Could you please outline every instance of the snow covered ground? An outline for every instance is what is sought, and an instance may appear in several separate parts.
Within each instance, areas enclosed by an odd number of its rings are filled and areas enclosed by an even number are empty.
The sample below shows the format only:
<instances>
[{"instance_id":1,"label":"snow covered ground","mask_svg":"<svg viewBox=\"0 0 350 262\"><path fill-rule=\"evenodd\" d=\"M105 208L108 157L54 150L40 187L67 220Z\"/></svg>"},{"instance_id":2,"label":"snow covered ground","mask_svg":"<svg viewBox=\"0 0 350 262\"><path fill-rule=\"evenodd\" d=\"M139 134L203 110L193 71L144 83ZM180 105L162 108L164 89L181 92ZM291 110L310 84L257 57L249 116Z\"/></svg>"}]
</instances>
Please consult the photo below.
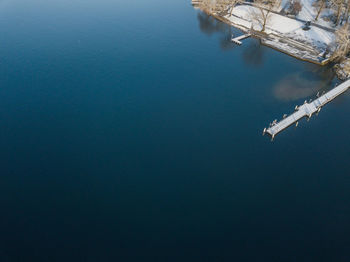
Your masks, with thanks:
<instances>
[{"instance_id":1,"label":"snow covered ground","mask_svg":"<svg viewBox=\"0 0 350 262\"><path fill-rule=\"evenodd\" d=\"M270 46L289 54L302 59L318 63L322 62L319 55L332 45L334 41L334 33L327 23L321 26L328 26L325 28L311 25L310 30L303 30L304 22L300 20L310 20L309 18L314 17L314 7L310 4L308 8L305 8L304 13L300 14L298 19L291 18L280 14L270 12L264 33L266 33L267 37L262 38L262 42ZM231 15L223 17L233 25L245 31L252 29L256 31L261 31L262 25L258 23L256 19L253 19L255 13L259 14L261 11L257 8L251 5L246 5L242 4L235 7ZM310 0L302 0L308 2Z\"/></svg>"},{"instance_id":2,"label":"snow covered ground","mask_svg":"<svg viewBox=\"0 0 350 262\"><path fill-rule=\"evenodd\" d=\"M253 5L250 1L236 6L233 10L232 15L230 14L223 16L220 14L213 14L219 19L245 32L252 30L255 37L259 37L262 43L298 58L308 61L320 64L328 63L330 54L335 47L335 28L333 23L330 19L330 15L334 15L334 11L331 11L326 5L316 22L315 19L319 8L313 4L317 0L299 0L303 8L296 17L287 14L289 10L290 0L280 0L279 8L274 8L268 15L268 19L263 34L259 33L262 29L261 20L259 24L256 14L261 18L261 10ZM311 27L308 31L303 30L306 21L311 21ZM193 5L198 5L204 0L192 0ZM268 12L265 9L265 14Z\"/></svg>"},{"instance_id":3,"label":"snow covered ground","mask_svg":"<svg viewBox=\"0 0 350 262\"><path fill-rule=\"evenodd\" d=\"M334 34L333 33L317 27L311 26L311 30L305 31L302 28L304 23L288 17L273 13L270 13L268 21L266 26L265 33L270 34L278 34L301 42L310 44L315 47L322 49L329 45L333 42L334 38ZM252 15L261 11L257 8L249 5L239 5L234 8L232 16L227 16L226 18L233 23L241 25L248 29L252 28L257 31L261 31L261 25L256 22L253 22Z\"/></svg>"},{"instance_id":4,"label":"snow covered ground","mask_svg":"<svg viewBox=\"0 0 350 262\"><path fill-rule=\"evenodd\" d=\"M317 9L312 4L316 1L314 0L300 0L302 6L302 10L300 12L297 16L297 18L307 21L311 21L314 23L331 28L333 27L332 22L328 21L325 21L323 18L331 13L330 9L324 8L319 17L317 21L313 21L317 15Z\"/></svg>"}]
</instances>

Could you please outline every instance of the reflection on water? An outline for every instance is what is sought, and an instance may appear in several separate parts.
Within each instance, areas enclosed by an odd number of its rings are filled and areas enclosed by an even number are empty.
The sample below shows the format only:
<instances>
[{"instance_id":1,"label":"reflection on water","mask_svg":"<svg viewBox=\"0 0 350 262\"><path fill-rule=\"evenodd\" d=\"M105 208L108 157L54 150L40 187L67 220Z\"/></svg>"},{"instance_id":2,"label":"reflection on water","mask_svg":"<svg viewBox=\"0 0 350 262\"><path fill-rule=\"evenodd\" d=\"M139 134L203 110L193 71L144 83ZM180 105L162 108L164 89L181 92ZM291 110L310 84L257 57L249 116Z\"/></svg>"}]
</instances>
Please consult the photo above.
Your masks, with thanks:
<instances>
[{"instance_id":1,"label":"reflection on water","mask_svg":"<svg viewBox=\"0 0 350 262\"><path fill-rule=\"evenodd\" d=\"M212 35L213 33L220 32L225 33L230 27L230 26L226 24L221 22L213 17L205 13L200 11L200 13L199 11L197 17L199 24L200 30L204 33L208 35Z\"/></svg>"},{"instance_id":2,"label":"reflection on water","mask_svg":"<svg viewBox=\"0 0 350 262\"><path fill-rule=\"evenodd\" d=\"M329 88L335 76L334 72L328 67L324 67L316 66L312 64L307 64L307 71L300 72L289 75L285 77L277 83L273 90L274 96L278 99L284 101L292 101L309 97L315 95L317 92L324 91Z\"/></svg>"},{"instance_id":3,"label":"reflection on water","mask_svg":"<svg viewBox=\"0 0 350 262\"><path fill-rule=\"evenodd\" d=\"M243 51L243 59L246 64L254 66L259 66L263 64L263 57L264 49L262 45L261 46L260 41L257 40L250 43Z\"/></svg>"},{"instance_id":4,"label":"reflection on water","mask_svg":"<svg viewBox=\"0 0 350 262\"><path fill-rule=\"evenodd\" d=\"M223 51L230 50L236 46L231 40L232 36L235 32L233 27L222 22L207 14L203 12L199 11L197 17L199 23L199 27L202 32L209 36L213 35L215 33L219 33L220 35L219 39L220 43L220 47ZM243 53L243 58L245 63L249 65L258 66L263 63L263 50L264 50L259 41L254 41L249 44L244 46Z\"/></svg>"},{"instance_id":5,"label":"reflection on water","mask_svg":"<svg viewBox=\"0 0 350 262\"><path fill-rule=\"evenodd\" d=\"M335 75L332 69L326 66L320 66L309 63L306 63L303 71L297 73L293 73L283 78L277 83L273 89L273 94L278 100L285 101L292 101L305 98L316 95L317 92L326 90L330 87ZM226 24L203 12L199 11L197 17L199 23L199 27L202 32L209 36L218 33L219 35L220 46L222 50L230 50L237 45L231 43L231 37L236 29L231 26ZM264 61L264 55L265 47L261 44L259 40L254 40L252 38L242 47L242 53L243 61L248 65L258 67L263 65Z\"/></svg>"},{"instance_id":6,"label":"reflection on water","mask_svg":"<svg viewBox=\"0 0 350 262\"><path fill-rule=\"evenodd\" d=\"M223 51L229 50L235 47L235 45L236 44L232 43L231 39L232 33L230 33L232 32L224 34L221 38L220 36L220 46Z\"/></svg>"},{"instance_id":7,"label":"reflection on water","mask_svg":"<svg viewBox=\"0 0 350 262\"><path fill-rule=\"evenodd\" d=\"M197 16L197 17L199 24L200 31L210 36L215 33L220 33L221 35L219 39L220 39L220 46L223 51L232 49L235 45L231 42L232 31L232 27L222 22L207 14L203 12L199 12Z\"/></svg>"}]
</instances>

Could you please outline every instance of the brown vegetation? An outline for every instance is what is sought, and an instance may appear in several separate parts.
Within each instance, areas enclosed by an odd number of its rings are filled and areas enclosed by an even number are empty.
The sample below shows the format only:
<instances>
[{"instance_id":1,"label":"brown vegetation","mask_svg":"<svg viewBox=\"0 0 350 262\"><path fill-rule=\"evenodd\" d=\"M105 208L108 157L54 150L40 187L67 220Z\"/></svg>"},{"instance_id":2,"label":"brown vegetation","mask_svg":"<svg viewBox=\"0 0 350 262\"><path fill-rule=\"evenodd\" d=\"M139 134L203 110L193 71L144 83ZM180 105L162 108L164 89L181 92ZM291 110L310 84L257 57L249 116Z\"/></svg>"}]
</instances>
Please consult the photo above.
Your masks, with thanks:
<instances>
[{"instance_id":1,"label":"brown vegetation","mask_svg":"<svg viewBox=\"0 0 350 262\"><path fill-rule=\"evenodd\" d=\"M335 50L330 58L334 61L339 62L345 59L348 54L350 50L350 33L349 28L350 30L349 24L345 24L345 25L338 29L335 34L336 38L335 43Z\"/></svg>"},{"instance_id":2,"label":"brown vegetation","mask_svg":"<svg viewBox=\"0 0 350 262\"><path fill-rule=\"evenodd\" d=\"M278 0L254 0L254 6L260 11L252 11L251 16L253 21L257 22L261 27L261 31L264 32L266 28L266 26L268 22L271 11L279 5L280 5L280 1Z\"/></svg>"}]
</instances>

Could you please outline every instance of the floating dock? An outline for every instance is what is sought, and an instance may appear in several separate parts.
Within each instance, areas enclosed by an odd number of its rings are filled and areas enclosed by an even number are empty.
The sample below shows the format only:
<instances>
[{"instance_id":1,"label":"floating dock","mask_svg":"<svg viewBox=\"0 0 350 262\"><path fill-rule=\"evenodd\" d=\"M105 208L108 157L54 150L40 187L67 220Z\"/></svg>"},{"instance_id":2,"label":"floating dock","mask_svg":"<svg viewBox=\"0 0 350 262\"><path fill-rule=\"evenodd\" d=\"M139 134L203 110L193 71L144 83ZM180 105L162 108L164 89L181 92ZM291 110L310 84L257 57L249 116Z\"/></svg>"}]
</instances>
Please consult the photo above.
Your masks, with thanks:
<instances>
[{"instance_id":1,"label":"floating dock","mask_svg":"<svg viewBox=\"0 0 350 262\"><path fill-rule=\"evenodd\" d=\"M289 116L284 115L283 120L277 122L277 119L271 123L269 127L264 129L263 134L267 133L271 136L273 140L276 135L295 123L298 125L298 121L304 117L310 118L315 113L319 113L322 107L340 95L344 93L349 89L350 85L350 78L348 80L337 86L333 89L318 98L312 102L308 103L305 101L303 105L295 107L295 112Z\"/></svg>"},{"instance_id":2,"label":"floating dock","mask_svg":"<svg viewBox=\"0 0 350 262\"><path fill-rule=\"evenodd\" d=\"M238 45L241 45L242 44L241 40L243 40L251 36L251 34L249 33L242 35L235 38L232 37L231 40L232 42Z\"/></svg>"}]
</instances>

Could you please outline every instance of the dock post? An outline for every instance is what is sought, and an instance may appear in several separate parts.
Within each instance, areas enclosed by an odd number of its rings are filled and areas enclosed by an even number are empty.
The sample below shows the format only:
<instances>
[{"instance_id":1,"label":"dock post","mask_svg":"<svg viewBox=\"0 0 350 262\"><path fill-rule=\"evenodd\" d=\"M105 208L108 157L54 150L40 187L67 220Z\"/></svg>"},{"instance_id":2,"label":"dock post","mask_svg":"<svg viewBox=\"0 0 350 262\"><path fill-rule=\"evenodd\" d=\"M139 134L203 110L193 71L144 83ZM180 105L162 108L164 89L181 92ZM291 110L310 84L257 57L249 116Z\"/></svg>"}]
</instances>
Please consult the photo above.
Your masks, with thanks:
<instances>
[{"instance_id":1,"label":"dock post","mask_svg":"<svg viewBox=\"0 0 350 262\"><path fill-rule=\"evenodd\" d=\"M274 140L275 134L273 134L271 140L272 143Z\"/></svg>"},{"instance_id":2,"label":"dock post","mask_svg":"<svg viewBox=\"0 0 350 262\"><path fill-rule=\"evenodd\" d=\"M321 107L319 107L317 111L316 115L317 117L320 111L321 111Z\"/></svg>"}]
</instances>

